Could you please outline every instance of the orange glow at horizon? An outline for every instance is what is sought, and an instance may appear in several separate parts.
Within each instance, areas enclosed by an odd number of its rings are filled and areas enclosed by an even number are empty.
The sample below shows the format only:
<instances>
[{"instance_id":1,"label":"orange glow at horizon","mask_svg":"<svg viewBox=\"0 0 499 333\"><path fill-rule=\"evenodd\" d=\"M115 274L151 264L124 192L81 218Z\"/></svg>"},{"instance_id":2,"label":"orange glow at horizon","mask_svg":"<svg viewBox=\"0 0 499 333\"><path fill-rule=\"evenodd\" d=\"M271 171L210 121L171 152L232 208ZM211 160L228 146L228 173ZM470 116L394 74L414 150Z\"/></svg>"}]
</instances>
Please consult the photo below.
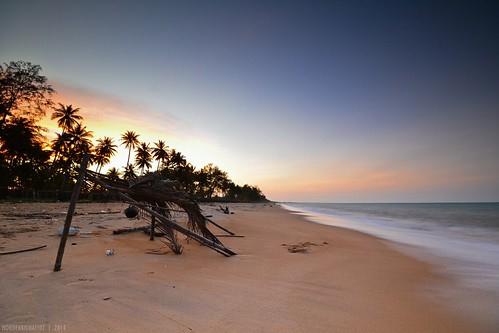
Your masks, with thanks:
<instances>
[{"instance_id":1,"label":"orange glow at horizon","mask_svg":"<svg viewBox=\"0 0 499 333\"><path fill-rule=\"evenodd\" d=\"M126 165L128 154L128 149L121 145L120 138L125 131L132 130L139 134L139 140L150 144L151 148L159 139L165 141L170 149L174 148L186 155L187 160L197 167L210 163L213 151L217 151L217 146L191 134L187 135L183 134L183 130L175 118L149 112L139 105L129 105L118 99L81 89L72 88L62 85L56 85L57 92L53 98L54 102L80 108L80 114L83 118L82 124L93 134L93 141L106 136L113 138L114 142L117 146L117 153L112 158L110 164L103 167L103 171L107 171L110 167L122 168ZM50 120L51 115L49 111L44 118L40 120L40 125L48 129L47 138L51 141L61 129L57 125L56 120ZM152 171L156 168L157 162L153 161ZM131 164L134 160L133 150L130 159Z\"/></svg>"},{"instance_id":2,"label":"orange glow at horizon","mask_svg":"<svg viewBox=\"0 0 499 333\"><path fill-rule=\"evenodd\" d=\"M105 136L112 137L117 147L117 154L111 158L111 163L103 167L103 173L113 166L122 170L127 161L128 151L120 142L121 134L128 130L132 130L139 134L139 141L150 143L150 147L160 139L165 141L169 147L182 152L195 167L199 168L209 163L213 163L228 172L229 176L235 183L257 185L271 200L300 201L304 198L314 202L325 198L339 198L338 200L362 201L365 196L376 196L380 193L396 197L397 193L416 190L422 191L454 183L463 185L481 183L485 181L478 175L471 177L458 168L451 170L433 168L431 164L389 165L376 165L376 161L345 156L341 161L330 159L320 160L311 165L308 159L297 160L290 164L288 160L278 157L269 159L256 155L249 155L243 150L229 151L202 133L191 130L188 125L173 116L161 113L155 113L140 105L132 104L113 97L82 89L57 85L58 94L54 95L54 102L71 105L81 108L80 114L84 117L83 125L93 132L93 141ZM48 114L40 122L41 126L47 127L49 140L53 139L60 130ZM157 162L153 161L151 170L156 170ZM134 162L133 151L129 161Z\"/></svg>"},{"instance_id":3,"label":"orange glow at horizon","mask_svg":"<svg viewBox=\"0 0 499 333\"><path fill-rule=\"evenodd\" d=\"M356 166L352 164L347 164L334 168L326 166L312 170L307 170L307 178L302 177L304 173L291 173L285 176L269 178L264 181L265 186L261 189L266 193L271 193L276 200L288 199L284 201L294 201L294 198L300 198L307 197L314 201L322 197L350 198L367 196L374 193L396 193L411 190L424 190L429 188L442 187L450 183L470 185L480 182L488 182L487 178L479 175L471 176L466 176L457 170L452 172L448 170L443 174L429 168L399 168L372 169Z\"/></svg>"}]
</instances>

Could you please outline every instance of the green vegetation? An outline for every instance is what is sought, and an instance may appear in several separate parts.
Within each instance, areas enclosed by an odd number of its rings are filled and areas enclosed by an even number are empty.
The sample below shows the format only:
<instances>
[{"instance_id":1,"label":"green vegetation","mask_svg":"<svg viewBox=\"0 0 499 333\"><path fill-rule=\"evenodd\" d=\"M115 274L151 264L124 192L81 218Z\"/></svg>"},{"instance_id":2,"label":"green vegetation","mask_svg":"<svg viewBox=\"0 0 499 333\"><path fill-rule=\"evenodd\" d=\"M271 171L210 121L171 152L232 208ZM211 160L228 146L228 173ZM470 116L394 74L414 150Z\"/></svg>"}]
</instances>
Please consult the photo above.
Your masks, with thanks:
<instances>
[{"instance_id":1,"label":"green vegetation","mask_svg":"<svg viewBox=\"0 0 499 333\"><path fill-rule=\"evenodd\" d=\"M80 115L80 109L72 105L54 104L51 98L55 91L47 82L47 78L41 74L41 67L24 61L18 61L0 65L0 198L19 197L41 198L40 193L63 193L71 190L74 183L78 167L86 154L90 155L90 162L98 173L108 164L116 153L119 143L128 150L127 165L121 170L113 167L107 171L112 178L129 180L151 172L157 172L166 178L179 181L187 192L199 200L250 202L267 200L258 187L246 185L240 186L233 183L226 173L213 164L209 164L198 170L178 151L169 148L165 141L159 140L152 144L140 141L140 135L131 130L124 133L118 141L110 137L102 137L93 142L93 133L83 125L84 118ZM47 140L44 129L36 123L48 112L51 112L51 118L57 121L60 131L52 141ZM100 191L95 188L83 188L86 193ZM135 161L130 160L132 151L135 151Z\"/></svg>"}]
</instances>

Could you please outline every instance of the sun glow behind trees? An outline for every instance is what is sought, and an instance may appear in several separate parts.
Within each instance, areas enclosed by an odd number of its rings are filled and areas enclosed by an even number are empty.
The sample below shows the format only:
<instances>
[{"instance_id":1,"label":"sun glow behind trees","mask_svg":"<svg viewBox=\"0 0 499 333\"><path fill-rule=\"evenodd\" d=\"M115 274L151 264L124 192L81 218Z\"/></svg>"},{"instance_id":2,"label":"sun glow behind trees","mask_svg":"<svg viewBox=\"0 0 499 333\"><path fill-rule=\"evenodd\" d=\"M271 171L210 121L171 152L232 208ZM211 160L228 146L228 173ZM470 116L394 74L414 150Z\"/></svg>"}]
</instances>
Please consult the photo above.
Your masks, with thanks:
<instances>
[{"instance_id":1,"label":"sun glow behind trees","mask_svg":"<svg viewBox=\"0 0 499 333\"><path fill-rule=\"evenodd\" d=\"M117 152L119 138L127 152L127 162L122 168L112 167L108 172L114 177L119 177L121 173L126 178L137 177L137 170L141 176L152 171L153 160L157 161L155 171L160 172L163 177L179 181L188 192L199 199L209 199L222 198L226 200L245 201L265 200L265 198L257 187L244 186L240 187L230 180L225 172L210 164L198 170L180 152L173 149L169 150L165 140L159 140L151 144L142 140L141 135L129 130L114 138L108 135L96 139L94 133L85 126L85 118L77 107L60 103L53 109L49 108L52 104L51 95L54 91L46 83L46 78L40 74L41 67L25 62L12 62L1 68L1 125L0 148L2 152L1 168L4 175L1 179L2 195L7 197L9 192L30 191L36 192L42 190L54 189L65 190L72 182L79 164L85 155L90 155L90 165L94 165L97 172L101 172L104 166L108 165ZM45 112L51 112L50 118L58 124L58 130L52 140L44 135L43 130L37 123L38 117ZM133 149L136 156L130 156Z\"/></svg>"}]
</instances>

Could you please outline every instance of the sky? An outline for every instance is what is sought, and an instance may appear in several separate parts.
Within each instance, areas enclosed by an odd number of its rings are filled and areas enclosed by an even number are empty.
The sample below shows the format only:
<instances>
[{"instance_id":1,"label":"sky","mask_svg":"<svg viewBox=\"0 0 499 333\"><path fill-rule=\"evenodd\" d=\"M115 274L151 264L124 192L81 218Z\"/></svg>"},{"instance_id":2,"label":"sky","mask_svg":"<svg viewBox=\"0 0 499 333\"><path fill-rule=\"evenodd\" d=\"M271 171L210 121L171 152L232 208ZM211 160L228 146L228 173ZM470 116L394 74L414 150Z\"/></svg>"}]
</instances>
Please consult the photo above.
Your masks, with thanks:
<instances>
[{"instance_id":1,"label":"sky","mask_svg":"<svg viewBox=\"0 0 499 333\"><path fill-rule=\"evenodd\" d=\"M0 62L24 60L39 64L57 92L56 101L80 107L86 124L96 137L111 136L117 138L126 130L135 130L146 143L162 139L181 152L198 168L211 162L225 170L236 183L258 185L270 199L279 201L364 202L499 201L499 3L495 1L85 1L8 1L2 1L0 13ZM125 166L127 152L121 147L111 166ZM53 136L56 129L54 123L46 118L43 122Z\"/></svg>"}]
</instances>

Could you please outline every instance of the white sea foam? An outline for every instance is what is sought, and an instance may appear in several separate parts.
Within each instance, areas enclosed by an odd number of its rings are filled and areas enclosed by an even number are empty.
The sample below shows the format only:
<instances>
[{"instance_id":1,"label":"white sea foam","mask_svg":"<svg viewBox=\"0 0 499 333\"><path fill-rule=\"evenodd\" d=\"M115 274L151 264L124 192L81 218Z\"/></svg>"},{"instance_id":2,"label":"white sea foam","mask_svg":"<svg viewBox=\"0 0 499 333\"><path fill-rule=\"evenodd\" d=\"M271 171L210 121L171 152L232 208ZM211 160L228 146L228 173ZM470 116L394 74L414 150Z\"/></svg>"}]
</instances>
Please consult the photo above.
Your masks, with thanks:
<instances>
[{"instance_id":1,"label":"white sea foam","mask_svg":"<svg viewBox=\"0 0 499 333\"><path fill-rule=\"evenodd\" d=\"M359 231L401 244L410 246L401 248L420 259L433 261L442 271L455 277L459 283L466 287L479 289L494 293L499 297L499 224L499 205L491 204L485 204L484 213L480 215L480 204L462 204L440 204L436 207L429 204L384 204L325 204L287 203L281 205L285 208L307 216L309 220L319 223L352 229Z\"/></svg>"}]
</instances>

